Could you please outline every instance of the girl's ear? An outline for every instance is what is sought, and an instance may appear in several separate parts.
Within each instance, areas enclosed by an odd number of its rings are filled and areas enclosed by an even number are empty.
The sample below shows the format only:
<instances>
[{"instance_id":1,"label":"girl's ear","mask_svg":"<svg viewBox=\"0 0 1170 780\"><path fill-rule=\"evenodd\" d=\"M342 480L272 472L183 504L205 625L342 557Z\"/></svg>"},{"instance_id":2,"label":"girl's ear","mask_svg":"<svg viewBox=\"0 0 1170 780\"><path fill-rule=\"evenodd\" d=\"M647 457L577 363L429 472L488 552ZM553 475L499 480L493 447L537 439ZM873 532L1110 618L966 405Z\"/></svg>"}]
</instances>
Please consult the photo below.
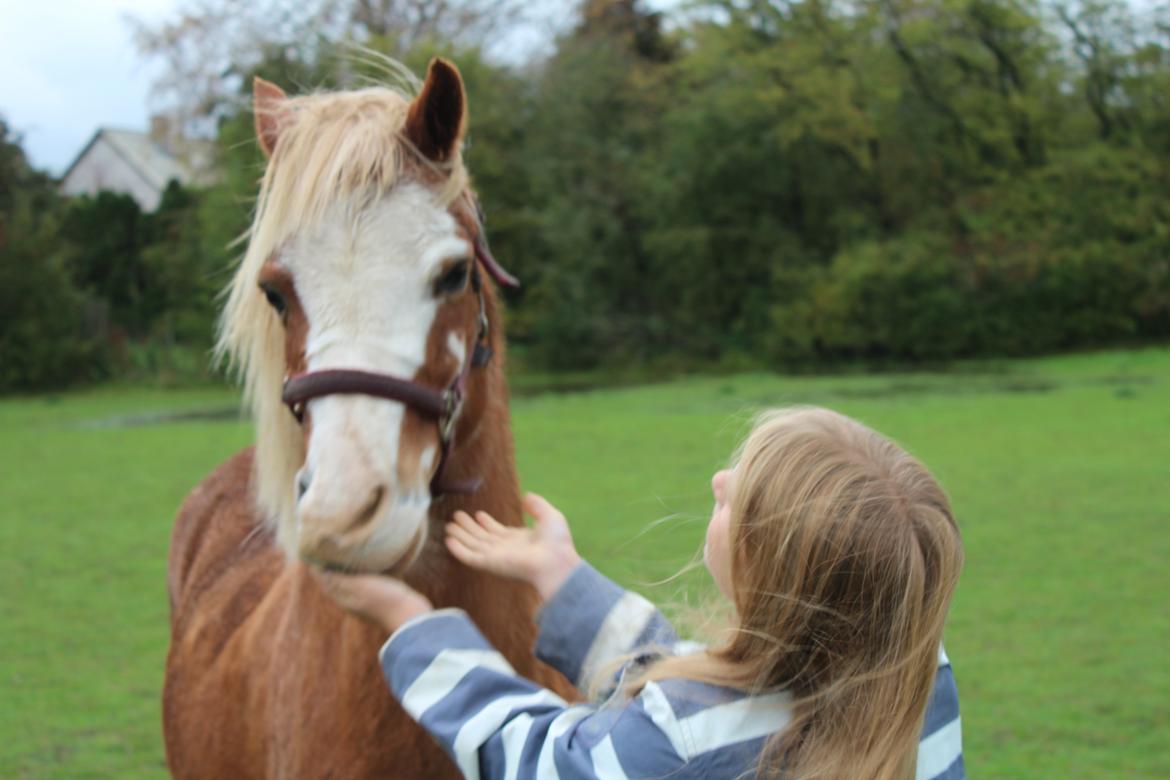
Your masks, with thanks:
<instances>
[{"instance_id":1,"label":"girl's ear","mask_svg":"<svg viewBox=\"0 0 1170 780\"><path fill-rule=\"evenodd\" d=\"M285 92L278 86L257 76L253 83L253 105L255 132L261 149L266 157L270 158L276 147L280 131L284 103L287 99Z\"/></svg>"},{"instance_id":2,"label":"girl's ear","mask_svg":"<svg viewBox=\"0 0 1170 780\"><path fill-rule=\"evenodd\" d=\"M436 58L431 61L423 88L410 105L405 127L405 135L425 157L435 162L445 162L451 158L461 143L467 118L465 91L459 71L452 63L440 58Z\"/></svg>"}]
</instances>

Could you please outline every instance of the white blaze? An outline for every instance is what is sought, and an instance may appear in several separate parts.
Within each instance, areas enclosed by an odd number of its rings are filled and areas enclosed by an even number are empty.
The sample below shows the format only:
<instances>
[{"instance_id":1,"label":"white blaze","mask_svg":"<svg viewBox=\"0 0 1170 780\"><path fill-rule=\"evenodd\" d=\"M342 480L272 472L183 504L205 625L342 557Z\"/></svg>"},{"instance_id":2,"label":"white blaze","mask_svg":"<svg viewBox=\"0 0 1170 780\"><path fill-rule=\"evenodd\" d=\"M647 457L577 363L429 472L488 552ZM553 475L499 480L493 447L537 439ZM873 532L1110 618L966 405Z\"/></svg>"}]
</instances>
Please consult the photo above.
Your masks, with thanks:
<instances>
[{"instance_id":1,"label":"white blaze","mask_svg":"<svg viewBox=\"0 0 1170 780\"><path fill-rule=\"evenodd\" d=\"M342 212L330 213L318 228L297 236L281 253L280 260L291 271L310 328L306 342L307 371L348 368L411 379L424 363L427 338L439 306L433 295L433 281L448 260L469 256L468 243L459 237L455 220L426 188L405 183L356 218ZM312 428L305 467L312 480L298 507L302 540L323 527L347 529L381 488L386 496L367 532L340 537L354 543L346 551L347 559L365 568L388 568L402 556L425 527L429 505L428 478L436 453L425 452L416 484L399 484L398 455L404 408L400 403L353 395L331 395L308 402ZM452 353L465 354L466 346L456 333L447 340Z\"/></svg>"}]
</instances>

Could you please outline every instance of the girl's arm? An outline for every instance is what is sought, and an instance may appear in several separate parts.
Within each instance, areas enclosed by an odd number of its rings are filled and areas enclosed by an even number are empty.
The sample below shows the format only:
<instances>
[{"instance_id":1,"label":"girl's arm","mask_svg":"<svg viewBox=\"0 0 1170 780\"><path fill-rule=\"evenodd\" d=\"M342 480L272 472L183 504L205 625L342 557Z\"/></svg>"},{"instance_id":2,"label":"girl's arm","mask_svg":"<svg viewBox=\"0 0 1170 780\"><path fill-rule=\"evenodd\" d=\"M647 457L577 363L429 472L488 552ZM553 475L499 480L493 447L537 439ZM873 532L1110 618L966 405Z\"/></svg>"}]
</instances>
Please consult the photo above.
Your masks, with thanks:
<instances>
[{"instance_id":1,"label":"girl's arm","mask_svg":"<svg viewBox=\"0 0 1170 780\"><path fill-rule=\"evenodd\" d=\"M586 690L607 667L640 647L654 654L681 652L690 647L679 644L677 635L663 615L644 597L622 589L581 559L574 546L568 524L562 513L541 497L530 493L525 497L524 508L536 519L533 528L503 527L486 512L478 512L475 518L460 512L447 527L447 546L451 553L466 565L529 583L536 588L544 604L538 616L540 632L535 654L565 675L578 687Z\"/></svg>"},{"instance_id":2,"label":"girl's arm","mask_svg":"<svg viewBox=\"0 0 1170 780\"><path fill-rule=\"evenodd\" d=\"M917 765L917 777L926 780L963 780L966 776L962 752L961 722L957 687L949 659L941 647L934 689L926 711L919 746Z\"/></svg>"},{"instance_id":3,"label":"girl's arm","mask_svg":"<svg viewBox=\"0 0 1170 780\"><path fill-rule=\"evenodd\" d=\"M421 615L395 631L380 653L381 666L390 688L405 710L431 733L467 777L568 778L606 778L630 776L667 776L685 764L686 744L679 738L680 726L669 706L656 706L640 697L601 709L588 705L571 706L555 694L517 675L461 610L447 609Z\"/></svg>"},{"instance_id":4,"label":"girl's arm","mask_svg":"<svg viewBox=\"0 0 1170 780\"><path fill-rule=\"evenodd\" d=\"M581 562L556 592L546 601L537 617L539 632L535 655L563 673L580 689L586 690L598 681L603 672L617 673L618 669L606 669L618 660L643 647L648 654L670 654L690 650L690 643L680 643L674 629L659 610L639 594L624 590L585 562Z\"/></svg>"}]
</instances>

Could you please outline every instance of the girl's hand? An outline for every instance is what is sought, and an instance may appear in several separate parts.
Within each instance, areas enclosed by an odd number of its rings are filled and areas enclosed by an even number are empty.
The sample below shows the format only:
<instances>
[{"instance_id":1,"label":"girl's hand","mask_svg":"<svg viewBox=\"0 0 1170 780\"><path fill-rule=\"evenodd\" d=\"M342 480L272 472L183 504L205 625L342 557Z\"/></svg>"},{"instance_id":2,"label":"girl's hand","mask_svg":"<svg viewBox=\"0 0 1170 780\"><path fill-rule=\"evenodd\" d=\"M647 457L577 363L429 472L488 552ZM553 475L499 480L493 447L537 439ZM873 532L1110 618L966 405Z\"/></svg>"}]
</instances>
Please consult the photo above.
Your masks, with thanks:
<instances>
[{"instance_id":1,"label":"girl's hand","mask_svg":"<svg viewBox=\"0 0 1170 780\"><path fill-rule=\"evenodd\" d=\"M539 495L528 493L523 500L523 509L535 519L535 526L518 528L503 526L486 512L477 512L474 518L464 512L456 512L453 521L447 525L446 545L453 556L470 567L525 582L534 586L543 600L548 600L567 579L581 559L574 546L567 522L562 513Z\"/></svg>"},{"instance_id":2,"label":"girl's hand","mask_svg":"<svg viewBox=\"0 0 1170 780\"><path fill-rule=\"evenodd\" d=\"M428 599L399 580L388 576L363 574L345 574L321 570L314 567L312 572L324 591L347 611L381 628L388 634L394 633L399 627L412 618L433 611L433 606Z\"/></svg>"}]
</instances>

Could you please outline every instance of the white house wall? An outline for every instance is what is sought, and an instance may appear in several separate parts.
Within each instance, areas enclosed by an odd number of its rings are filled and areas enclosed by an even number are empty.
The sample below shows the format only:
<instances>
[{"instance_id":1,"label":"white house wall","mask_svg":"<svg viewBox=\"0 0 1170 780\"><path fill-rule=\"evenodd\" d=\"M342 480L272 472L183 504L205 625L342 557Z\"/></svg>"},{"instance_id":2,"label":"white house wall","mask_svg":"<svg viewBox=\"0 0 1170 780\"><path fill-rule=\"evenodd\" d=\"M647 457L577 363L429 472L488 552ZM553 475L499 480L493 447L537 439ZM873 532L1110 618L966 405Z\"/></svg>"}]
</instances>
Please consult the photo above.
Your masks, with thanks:
<instances>
[{"instance_id":1,"label":"white house wall","mask_svg":"<svg viewBox=\"0 0 1170 780\"><path fill-rule=\"evenodd\" d=\"M132 168L104 137L98 137L82 158L77 161L61 184L61 192L73 196L86 194L93 195L103 190L127 194L136 200L143 211L154 211L159 204L161 193Z\"/></svg>"}]
</instances>

